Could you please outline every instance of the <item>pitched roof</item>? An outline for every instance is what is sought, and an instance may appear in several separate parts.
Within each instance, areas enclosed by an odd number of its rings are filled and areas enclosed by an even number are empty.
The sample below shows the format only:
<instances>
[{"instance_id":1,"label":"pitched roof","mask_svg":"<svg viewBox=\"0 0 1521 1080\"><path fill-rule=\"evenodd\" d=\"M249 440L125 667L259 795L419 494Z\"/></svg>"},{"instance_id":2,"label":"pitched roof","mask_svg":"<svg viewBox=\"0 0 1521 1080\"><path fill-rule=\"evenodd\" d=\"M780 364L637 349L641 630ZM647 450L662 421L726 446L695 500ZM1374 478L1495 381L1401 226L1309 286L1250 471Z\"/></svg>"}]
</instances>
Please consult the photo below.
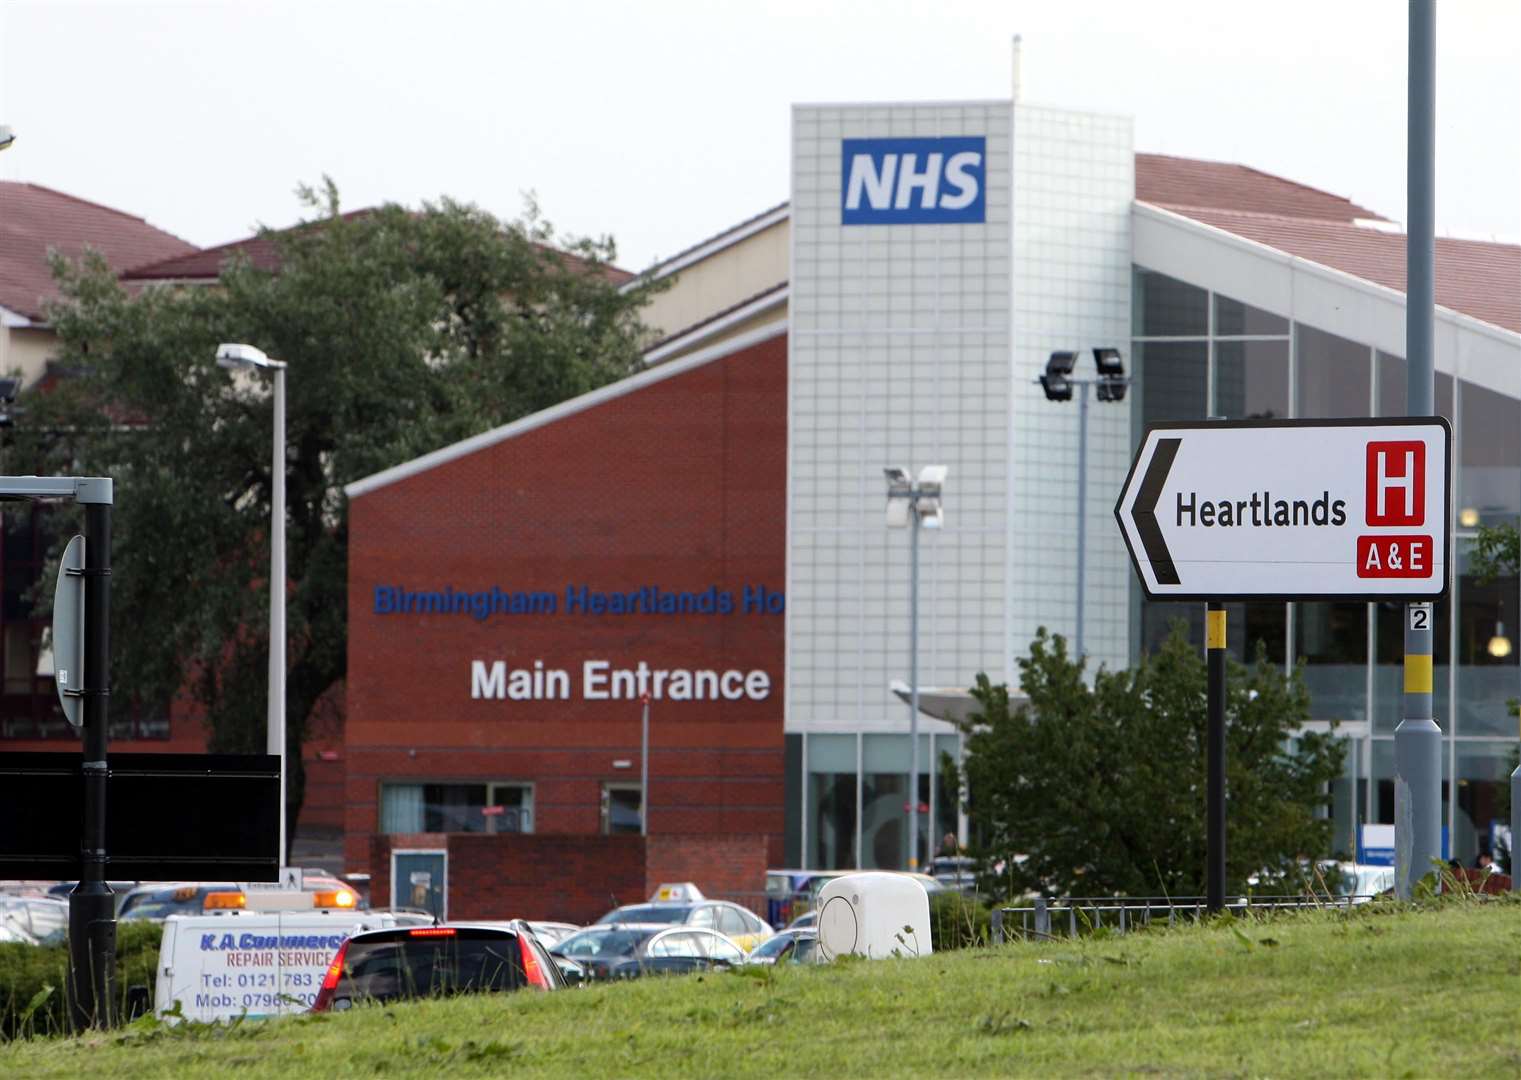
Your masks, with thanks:
<instances>
[{"instance_id":1,"label":"pitched roof","mask_svg":"<svg viewBox=\"0 0 1521 1080\"><path fill-rule=\"evenodd\" d=\"M1383 216L1338 196L1239 164L1217 162L1138 152L1135 156L1135 199L1167 207L1200 207L1324 220L1350 222L1358 219L1384 221Z\"/></svg>"},{"instance_id":2,"label":"pitched roof","mask_svg":"<svg viewBox=\"0 0 1521 1080\"><path fill-rule=\"evenodd\" d=\"M279 270L280 260L276 236L291 229L270 233L263 233L235 241L146 264L135 266L121 275L122 280L136 282L210 282L217 279L228 260L239 255L246 256L255 268L273 272ZM610 283L620 285L634 277L632 273L607 264L601 270ZM583 260L569 253L557 252L573 272L590 265ZM374 212L369 208L343 213L342 218L349 219ZM537 244L544 252L555 252L552 248ZM311 223L304 223L292 229L307 227Z\"/></svg>"},{"instance_id":3,"label":"pitched roof","mask_svg":"<svg viewBox=\"0 0 1521 1080\"><path fill-rule=\"evenodd\" d=\"M195 246L134 216L36 184L0 180L0 307L39 322L44 319L43 304L60 296L48 266L48 251L53 248L68 256L78 256L86 245L100 251L113 269L121 270L149 261L184 255L196 251Z\"/></svg>"},{"instance_id":4,"label":"pitched roof","mask_svg":"<svg viewBox=\"0 0 1521 1080\"><path fill-rule=\"evenodd\" d=\"M1136 158L1136 198L1210 226L1401 292L1406 286L1406 236L1390 221L1341 197L1243 166L1137 153ZM1521 332L1521 245L1438 237L1435 242L1437 304L1513 332ZM1384 223L1380 226L1359 225L1358 221Z\"/></svg>"}]
</instances>

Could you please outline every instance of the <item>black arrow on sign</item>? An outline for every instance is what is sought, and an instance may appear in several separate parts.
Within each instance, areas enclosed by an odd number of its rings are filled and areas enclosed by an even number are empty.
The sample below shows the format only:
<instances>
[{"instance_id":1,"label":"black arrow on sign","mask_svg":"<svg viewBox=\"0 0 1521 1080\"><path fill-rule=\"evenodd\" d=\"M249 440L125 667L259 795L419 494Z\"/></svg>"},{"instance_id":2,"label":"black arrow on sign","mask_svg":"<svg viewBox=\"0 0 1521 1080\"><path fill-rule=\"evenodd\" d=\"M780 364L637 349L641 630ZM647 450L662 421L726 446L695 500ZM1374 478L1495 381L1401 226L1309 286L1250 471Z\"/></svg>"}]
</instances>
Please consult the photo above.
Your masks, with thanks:
<instances>
[{"instance_id":1,"label":"black arrow on sign","mask_svg":"<svg viewBox=\"0 0 1521 1080\"><path fill-rule=\"evenodd\" d=\"M1158 585L1179 585L1180 581L1176 568L1157 521L1155 509L1181 443L1181 438L1159 439L1132 510L1135 525Z\"/></svg>"}]
</instances>

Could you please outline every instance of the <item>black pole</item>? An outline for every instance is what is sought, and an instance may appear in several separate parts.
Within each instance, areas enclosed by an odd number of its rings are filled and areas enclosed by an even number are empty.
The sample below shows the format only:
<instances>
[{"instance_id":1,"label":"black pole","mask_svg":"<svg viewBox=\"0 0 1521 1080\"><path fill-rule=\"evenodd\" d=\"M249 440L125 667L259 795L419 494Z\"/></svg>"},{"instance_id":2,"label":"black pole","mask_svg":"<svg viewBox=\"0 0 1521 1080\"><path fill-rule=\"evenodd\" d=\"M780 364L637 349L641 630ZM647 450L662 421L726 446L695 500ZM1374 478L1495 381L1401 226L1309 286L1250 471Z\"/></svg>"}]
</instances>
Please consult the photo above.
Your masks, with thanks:
<instances>
[{"instance_id":1,"label":"black pole","mask_svg":"<svg viewBox=\"0 0 1521 1080\"><path fill-rule=\"evenodd\" d=\"M81 878L69 897L70 1017L74 1031L111 1026L115 976L115 900L106 878L107 856L106 849L107 741L108 730L111 527L112 504L108 502L85 502L84 618L85 624L83 698L83 818L81 836Z\"/></svg>"},{"instance_id":2,"label":"black pole","mask_svg":"<svg viewBox=\"0 0 1521 1080\"><path fill-rule=\"evenodd\" d=\"M1207 907L1212 914L1224 908L1226 869L1226 775L1225 762L1226 612L1223 603L1209 602L1207 606L1206 650L1207 666Z\"/></svg>"}]
</instances>

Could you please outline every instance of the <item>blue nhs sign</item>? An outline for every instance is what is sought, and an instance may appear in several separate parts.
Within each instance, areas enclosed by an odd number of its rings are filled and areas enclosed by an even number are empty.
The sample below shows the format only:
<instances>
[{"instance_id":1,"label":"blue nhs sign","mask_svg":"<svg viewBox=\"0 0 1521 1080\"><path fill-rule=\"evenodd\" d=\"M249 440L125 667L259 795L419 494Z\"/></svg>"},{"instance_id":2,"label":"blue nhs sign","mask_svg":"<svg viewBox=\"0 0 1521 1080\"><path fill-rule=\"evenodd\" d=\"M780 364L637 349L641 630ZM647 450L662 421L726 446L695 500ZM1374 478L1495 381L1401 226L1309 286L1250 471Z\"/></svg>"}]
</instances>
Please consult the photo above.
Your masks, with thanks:
<instances>
[{"instance_id":1,"label":"blue nhs sign","mask_svg":"<svg viewBox=\"0 0 1521 1080\"><path fill-rule=\"evenodd\" d=\"M948 137L936 138L843 139L842 186L842 225L898 224L980 223L985 221L985 185L986 141L984 137Z\"/></svg>"}]
</instances>

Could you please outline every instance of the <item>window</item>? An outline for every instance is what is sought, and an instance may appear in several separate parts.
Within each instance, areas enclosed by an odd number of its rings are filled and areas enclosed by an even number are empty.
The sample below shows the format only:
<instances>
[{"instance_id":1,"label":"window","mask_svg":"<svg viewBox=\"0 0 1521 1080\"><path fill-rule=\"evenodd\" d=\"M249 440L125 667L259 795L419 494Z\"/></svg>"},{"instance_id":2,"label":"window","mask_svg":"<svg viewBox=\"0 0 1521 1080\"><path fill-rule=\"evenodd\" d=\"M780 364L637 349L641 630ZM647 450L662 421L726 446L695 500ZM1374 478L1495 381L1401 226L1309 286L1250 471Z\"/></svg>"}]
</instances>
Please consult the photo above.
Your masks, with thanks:
<instances>
[{"instance_id":1,"label":"window","mask_svg":"<svg viewBox=\"0 0 1521 1080\"><path fill-rule=\"evenodd\" d=\"M703 946L703 940L706 936L691 932L679 932L665 935L651 945L649 954L653 956L699 958L706 955Z\"/></svg>"},{"instance_id":2,"label":"window","mask_svg":"<svg viewBox=\"0 0 1521 1080\"><path fill-rule=\"evenodd\" d=\"M737 908L721 907L718 911L719 916L717 929L723 933L731 936L748 934L756 932L746 925L746 921L741 913Z\"/></svg>"},{"instance_id":3,"label":"window","mask_svg":"<svg viewBox=\"0 0 1521 1080\"><path fill-rule=\"evenodd\" d=\"M1369 347L1302 324L1297 327L1296 358L1298 390L1298 416L1312 418L1365 417L1370 412L1371 364Z\"/></svg>"},{"instance_id":4,"label":"window","mask_svg":"<svg viewBox=\"0 0 1521 1080\"><path fill-rule=\"evenodd\" d=\"M715 905L707 905L695 909L687 921L687 925L705 928L718 928L719 922L719 908Z\"/></svg>"},{"instance_id":5,"label":"window","mask_svg":"<svg viewBox=\"0 0 1521 1080\"><path fill-rule=\"evenodd\" d=\"M708 953L713 959L733 964L740 964L744 962L745 955L742 949L720 937L705 935Z\"/></svg>"},{"instance_id":6,"label":"window","mask_svg":"<svg viewBox=\"0 0 1521 1080\"><path fill-rule=\"evenodd\" d=\"M857 866L855 847L857 779L856 740L855 735L809 735L805 744L808 766L807 789L808 810L807 821L809 848L807 865L819 869L848 869Z\"/></svg>"},{"instance_id":7,"label":"window","mask_svg":"<svg viewBox=\"0 0 1521 1080\"><path fill-rule=\"evenodd\" d=\"M1207 385L1208 345L1204 342L1151 342L1135 345L1143 426L1166 421L1199 420L1207 416Z\"/></svg>"},{"instance_id":8,"label":"window","mask_svg":"<svg viewBox=\"0 0 1521 1080\"><path fill-rule=\"evenodd\" d=\"M1205 336L1208 332L1208 293L1203 289L1152 271L1137 269L1135 276L1134 312L1137 336L1150 337L1181 336Z\"/></svg>"},{"instance_id":9,"label":"window","mask_svg":"<svg viewBox=\"0 0 1521 1080\"><path fill-rule=\"evenodd\" d=\"M478 781L428 784L387 782L381 785L380 830L385 833L532 833L533 786L519 782L498 782Z\"/></svg>"},{"instance_id":10,"label":"window","mask_svg":"<svg viewBox=\"0 0 1521 1080\"><path fill-rule=\"evenodd\" d=\"M1215 404L1213 414L1232 419L1280 419L1289 417L1289 362L1287 341L1225 341L1216 343Z\"/></svg>"},{"instance_id":11,"label":"window","mask_svg":"<svg viewBox=\"0 0 1521 1080\"><path fill-rule=\"evenodd\" d=\"M1289 323L1286 318L1251 306L1227 297L1215 294L1215 321L1214 332L1216 336L1259 335L1288 335Z\"/></svg>"},{"instance_id":12,"label":"window","mask_svg":"<svg viewBox=\"0 0 1521 1080\"><path fill-rule=\"evenodd\" d=\"M1458 513L1454 525L1464 529L1514 522L1521 497L1521 402L1463 380L1459 387L1458 408L1461 412L1458 445L1461 468L1458 485Z\"/></svg>"},{"instance_id":13,"label":"window","mask_svg":"<svg viewBox=\"0 0 1521 1080\"><path fill-rule=\"evenodd\" d=\"M601 812L601 825L603 834L637 834L641 832L642 816L642 793L639 784L604 784L602 789Z\"/></svg>"}]
</instances>

